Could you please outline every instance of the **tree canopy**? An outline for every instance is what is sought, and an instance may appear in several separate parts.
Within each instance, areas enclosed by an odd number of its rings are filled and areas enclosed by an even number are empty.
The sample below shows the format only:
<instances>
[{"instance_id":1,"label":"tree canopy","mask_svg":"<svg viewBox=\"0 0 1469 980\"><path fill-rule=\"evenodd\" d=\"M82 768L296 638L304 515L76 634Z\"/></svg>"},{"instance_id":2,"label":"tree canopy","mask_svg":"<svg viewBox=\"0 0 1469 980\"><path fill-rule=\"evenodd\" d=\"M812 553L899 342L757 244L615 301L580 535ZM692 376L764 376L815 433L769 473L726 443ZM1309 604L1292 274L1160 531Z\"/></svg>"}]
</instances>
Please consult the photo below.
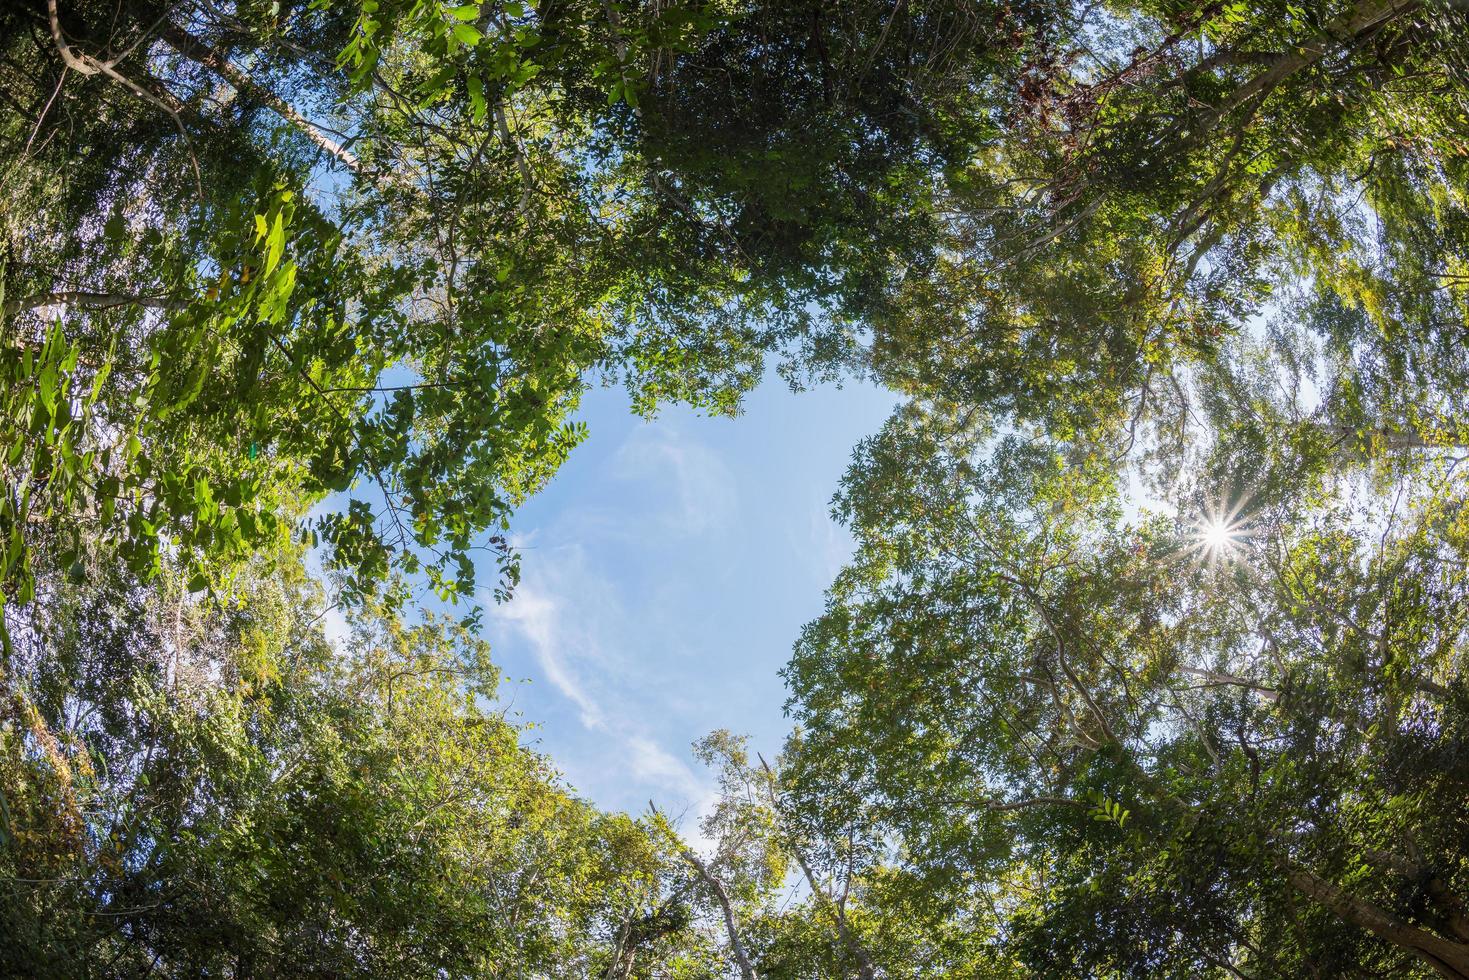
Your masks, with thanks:
<instances>
[{"instance_id":1,"label":"tree canopy","mask_svg":"<svg viewBox=\"0 0 1469 980\"><path fill-rule=\"evenodd\" d=\"M825 978L1469 976L1469 688L1465 446L1469 444L1469 12L1455 0L1196 2L688 0L21 0L0 8L0 943L4 973L36 975ZM695 834L653 800L643 816L603 813L569 789L505 709L477 618L415 608L415 594L473 603L478 555L498 601L515 601L514 515L588 434L575 412L590 384L623 384L640 415L674 402L728 416L772 366L792 385L871 379L904 396L889 424L858 446L832 507L857 544L785 670L793 734L769 759L724 730L697 745L720 790ZM329 642L321 620L339 607L351 628Z\"/></svg>"}]
</instances>

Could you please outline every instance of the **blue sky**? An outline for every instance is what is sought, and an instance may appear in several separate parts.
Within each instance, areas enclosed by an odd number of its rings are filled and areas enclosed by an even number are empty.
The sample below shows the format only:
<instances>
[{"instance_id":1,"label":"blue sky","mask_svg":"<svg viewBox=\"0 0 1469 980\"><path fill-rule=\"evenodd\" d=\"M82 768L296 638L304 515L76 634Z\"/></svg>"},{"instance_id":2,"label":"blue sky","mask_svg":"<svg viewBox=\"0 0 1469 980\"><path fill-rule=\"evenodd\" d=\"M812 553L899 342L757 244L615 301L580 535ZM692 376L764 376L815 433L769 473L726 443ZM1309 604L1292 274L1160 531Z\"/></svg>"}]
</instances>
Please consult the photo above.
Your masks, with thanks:
<instances>
[{"instance_id":1,"label":"blue sky","mask_svg":"<svg viewBox=\"0 0 1469 980\"><path fill-rule=\"evenodd\" d=\"M773 377L748 397L745 414L737 419L709 418L671 407L650 423L631 415L621 389L589 391L581 414L591 433L548 487L517 513L513 537L523 554L523 580L513 601L499 606L486 596L485 634L504 673L503 697L524 720L538 725L527 737L551 757L578 792L605 808L641 811L651 797L670 812L702 808L712 783L691 757L690 743L718 727L751 735L755 748L776 750L789 726L781 711L786 696L779 674L801 625L820 611L824 589L850 550L850 538L828 517L829 500L858 440L876 431L896 403L893 395L871 386L826 387L795 395Z\"/></svg>"}]
</instances>

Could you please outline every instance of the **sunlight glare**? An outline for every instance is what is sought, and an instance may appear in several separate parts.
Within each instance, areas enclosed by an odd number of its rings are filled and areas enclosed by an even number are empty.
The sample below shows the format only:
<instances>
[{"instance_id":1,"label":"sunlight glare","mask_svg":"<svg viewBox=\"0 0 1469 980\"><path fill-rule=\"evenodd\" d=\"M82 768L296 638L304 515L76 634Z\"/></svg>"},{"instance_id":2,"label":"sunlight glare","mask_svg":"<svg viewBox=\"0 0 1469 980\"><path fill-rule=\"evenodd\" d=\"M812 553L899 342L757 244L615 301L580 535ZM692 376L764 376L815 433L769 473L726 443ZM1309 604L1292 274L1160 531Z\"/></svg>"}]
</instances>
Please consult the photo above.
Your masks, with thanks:
<instances>
[{"instance_id":1,"label":"sunlight glare","mask_svg":"<svg viewBox=\"0 0 1469 980\"><path fill-rule=\"evenodd\" d=\"M1249 519L1241 514L1246 509L1246 502L1242 500L1231 503L1221 500L1205 510L1192 525L1191 544L1186 553L1195 560L1210 566L1235 558L1242 549L1246 539L1253 537L1256 533Z\"/></svg>"},{"instance_id":2,"label":"sunlight glare","mask_svg":"<svg viewBox=\"0 0 1469 980\"><path fill-rule=\"evenodd\" d=\"M1235 542L1235 529L1221 522L1210 522L1203 527L1201 531L1204 546L1210 551L1217 552L1225 550L1233 546Z\"/></svg>"}]
</instances>

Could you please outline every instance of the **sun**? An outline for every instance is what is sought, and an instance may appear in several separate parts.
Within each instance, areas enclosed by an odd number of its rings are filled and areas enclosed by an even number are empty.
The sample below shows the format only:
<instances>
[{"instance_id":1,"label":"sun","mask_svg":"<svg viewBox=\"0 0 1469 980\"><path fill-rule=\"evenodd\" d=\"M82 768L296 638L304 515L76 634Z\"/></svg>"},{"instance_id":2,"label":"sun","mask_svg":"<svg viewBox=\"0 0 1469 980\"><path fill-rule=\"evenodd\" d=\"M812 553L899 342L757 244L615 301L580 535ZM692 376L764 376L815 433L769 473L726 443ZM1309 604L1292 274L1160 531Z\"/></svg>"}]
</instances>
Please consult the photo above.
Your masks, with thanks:
<instances>
[{"instance_id":1,"label":"sun","mask_svg":"<svg viewBox=\"0 0 1469 980\"><path fill-rule=\"evenodd\" d=\"M1237 529L1226 524L1212 521L1201 526L1199 534L1201 542L1206 550L1213 552L1222 552L1235 546Z\"/></svg>"},{"instance_id":2,"label":"sun","mask_svg":"<svg viewBox=\"0 0 1469 980\"><path fill-rule=\"evenodd\" d=\"M1210 508L1191 525L1191 545L1186 552L1196 559L1211 565L1231 557L1253 533L1248 521L1240 515L1245 508L1245 501L1230 504L1222 501Z\"/></svg>"}]
</instances>

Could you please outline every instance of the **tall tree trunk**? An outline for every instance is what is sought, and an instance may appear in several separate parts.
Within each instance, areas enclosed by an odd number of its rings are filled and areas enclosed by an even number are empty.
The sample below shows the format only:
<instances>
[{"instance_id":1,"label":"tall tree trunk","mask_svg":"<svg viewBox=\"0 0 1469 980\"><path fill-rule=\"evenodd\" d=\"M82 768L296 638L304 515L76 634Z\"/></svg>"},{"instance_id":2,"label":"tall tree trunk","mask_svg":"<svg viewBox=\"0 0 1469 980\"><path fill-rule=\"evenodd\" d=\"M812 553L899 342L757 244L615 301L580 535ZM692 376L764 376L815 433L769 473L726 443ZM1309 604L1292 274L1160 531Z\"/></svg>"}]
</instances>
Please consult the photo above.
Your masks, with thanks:
<instances>
[{"instance_id":1,"label":"tall tree trunk","mask_svg":"<svg viewBox=\"0 0 1469 980\"><path fill-rule=\"evenodd\" d=\"M1351 441L1361 444L1375 442L1393 450L1416 449L1465 449L1465 444L1453 437L1410 429L1399 430L1384 426L1377 428L1361 428L1345 425L1328 426L1328 430L1336 435L1338 444Z\"/></svg>"},{"instance_id":2,"label":"tall tree trunk","mask_svg":"<svg viewBox=\"0 0 1469 980\"><path fill-rule=\"evenodd\" d=\"M845 909L817 881L802 850L792 834L787 833L785 842L794 855L813 894L832 910L840 940L856 961L859 980L877 980L875 968L871 958L865 947L851 929L846 920ZM767 790L771 797L772 808L779 813L775 797L776 776L768 763L761 754L759 760L767 779Z\"/></svg>"},{"instance_id":3,"label":"tall tree trunk","mask_svg":"<svg viewBox=\"0 0 1469 980\"><path fill-rule=\"evenodd\" d=\"M731 948L740 972L741 980L758 980L740 935L731 900L725 886L710 870L706 864L681 837L673 834L674 843L681 855L713 893L722 911ZM661 816L655 804L648 802L655 817Z\"/></svg>"},{"instance_id":4,"label":"tall tree trunk","mask_svg":"<svg viewBox=\"0 0 1469 980\"><path fill-rule=\"evenodd\" d=\"M283 99L233 64L223 52L165 20L158 28L158 37L179 54L216 73L242 94L258 100L305 135L315 145L354 172L360 168L356 156L333 139Z\"/></svg>"},{"instance_id":5,"label":"tall tree trunk","mask_svg":"<svg viewBox=\"0 0 1469 980\"><path fill-rule=\"evenodd\" d=\"M636 951L631 939L633 921L630 916L619 931L612 958L603 980L629 980L635 960Z\"/></svg>"},{"instance_id":6,"label":"tall tree trunk","mask_svg":"<svg viewBox=\"0 0 1469 980\"><path fill-rule=\"evenodd\" d=\"M1287 871L1288 882L1300 893L1326 908L1345 921L1364 929L1386 942L1412 953L1445 977L1469 980L1469 943L1452 941L1402 921L1393 915L1304 869L1293 868Z\"/></svg>"},{"instance_id":7,"label":"tall tree trunk","mask_svg":"<svg viewBox=\"0 0 1469 980\"><path fill-rule=\"evenodd\" d=\"M1333 51L1352 44L1360 37L1417 8L1416 0L1366 0L1326 25L1320 34L1302 42L1289 51L1274 58L1267 69L1234 91L1214 112L1214 119L1224 115L1259 95L1267 94L1285 79L1299 71L1314 64Z\"/></svg>"},{"instance_id":8,"label":"tall tree trunk","mask_svg":"<svg viewBox=\"0 0 1469 980\"><path fill-rule=\"evenodd\" d=\"M845 911L841 906L817 881L808 863L799 847L792 844L791 848L813 893L833 911L839 938L856 961L859 980L876 980L876 972L870 957L863 945L852 932L846 920Z\"/></svg>"}]
</instances>

